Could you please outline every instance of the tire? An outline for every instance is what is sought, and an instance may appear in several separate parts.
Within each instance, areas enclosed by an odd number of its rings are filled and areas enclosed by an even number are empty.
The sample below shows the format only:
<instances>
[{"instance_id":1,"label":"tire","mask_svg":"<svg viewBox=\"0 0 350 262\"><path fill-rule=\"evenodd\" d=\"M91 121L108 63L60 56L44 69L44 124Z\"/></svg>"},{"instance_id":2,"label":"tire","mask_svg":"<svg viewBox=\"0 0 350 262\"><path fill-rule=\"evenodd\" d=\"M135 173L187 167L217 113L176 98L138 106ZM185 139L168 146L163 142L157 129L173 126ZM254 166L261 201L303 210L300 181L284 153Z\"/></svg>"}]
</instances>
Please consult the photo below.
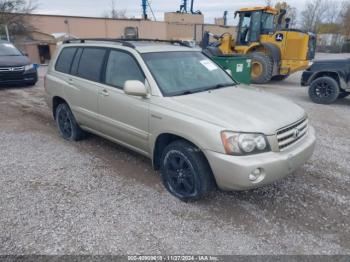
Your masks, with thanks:
<instances>
[{"instance_id":1,"label":"tire","mask_svg":"<svg viewBox=\"0 0 350 262\"><path fill-rule=\"evenodd\" d=\"M80 128L75 119L69 107L66 103L63 103L58 105L55 113L55 118L58 130L61 136L65 139L69 141L78 141L84 138L86 136L85 135L84 131Z\"/></svg>"},{"instance_id":2,"label":"tire","mask_svg":"<svg viewBox=\"0 0 350 262\"><path fill-rule=\"evenodd\" d=\"M314 103L323 104L330 104L336 101L337 100L339 95L340 95L340 91L339 86L336 80L330 77L320 77L313 81L310 86L309 90L309 94L310 98Z\"/></svg>"},{"instance_id":3,"label":"tire","mask_svg":"<svg viewBox=\"0 0 350 262\"><path fill-rule=\"evenodd\" d=\"M252 71L251 75L252 79L252 83L257 84L265 84L269 82L272 78L273 67L273 63L271 58L263 53L257 52L251 54L252 62Z\"/></svg>"},{"instance_id":4,"label":"tire","mask_svg":"<svg viewBox=\"0 0 350 262\"><path fill-rule=\"evenodd\" d=\"M350 93L346 92L342 92L338 95L338 99L343 99L349 96L350 94Z\"/></svg>"},{"instance_id":5,"label":"tire","mask_svg":"<svg viewBox=\"0 0 350 262\"><path fill-rule=\"evenodd\" d=\"M160 170L163 184L170 193L182 201L194 201L204 197L206 195L215 187L216 183L210 167L204 155L197 147L186 141L181 140L170 143L164 150L161 159L161 166Z\"/></svg>"},{"instance_id":6,"label":"tire","mask_svg":"<svg viewBox=\"0 0 350 262\"><path fill-rule=\"evenodd\" d=\"M289 75L275 75L277 76L273 76L271 80L274 81L283 81L289 77Z\"/></svg>"}]
</instances>

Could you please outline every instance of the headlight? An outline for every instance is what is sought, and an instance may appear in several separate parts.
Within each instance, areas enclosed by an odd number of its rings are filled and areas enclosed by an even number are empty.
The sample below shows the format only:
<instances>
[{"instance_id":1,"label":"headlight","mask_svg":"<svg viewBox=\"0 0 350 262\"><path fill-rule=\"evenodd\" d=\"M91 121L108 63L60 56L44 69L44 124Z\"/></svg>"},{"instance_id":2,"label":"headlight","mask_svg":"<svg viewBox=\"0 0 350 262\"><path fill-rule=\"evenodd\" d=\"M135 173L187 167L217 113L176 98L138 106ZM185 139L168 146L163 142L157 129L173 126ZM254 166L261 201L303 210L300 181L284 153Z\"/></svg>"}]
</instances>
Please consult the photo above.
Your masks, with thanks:
<instances>
[{"instance_id":1,"label":"headlight","mask_svg":"<svg viewBox=\"0 0 350 262\"><path fill-rule=\"evenodd\" d=\"M23 68L25 68L25 72L26 71L33 69L34 69L34 65L32 64L28 64L30 65L27 65Z\"/></svg>"},{"instance_id":2,"label":"headlight","mask_svg":"<svg viewBox=\"0 0 350 262\"><path fill-rule=\"evenodd\" d=\"M228 131L224 131L221 133L221 137L226 153L232 155L240 155L255 154L270 151L270 147L264 134L260 134L244 133L237 133Z\"/></svg>"}]
</instances>

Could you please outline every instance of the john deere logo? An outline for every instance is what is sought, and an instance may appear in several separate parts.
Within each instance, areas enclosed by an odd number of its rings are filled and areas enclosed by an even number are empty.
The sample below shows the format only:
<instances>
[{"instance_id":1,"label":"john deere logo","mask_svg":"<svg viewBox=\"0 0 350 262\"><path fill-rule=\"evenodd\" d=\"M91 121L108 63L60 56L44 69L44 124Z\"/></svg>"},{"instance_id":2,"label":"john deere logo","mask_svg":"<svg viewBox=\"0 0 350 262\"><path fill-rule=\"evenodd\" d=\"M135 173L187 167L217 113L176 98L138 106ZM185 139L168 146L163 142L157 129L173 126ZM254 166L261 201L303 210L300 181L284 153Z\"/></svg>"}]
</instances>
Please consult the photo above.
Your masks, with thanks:
<instances>
[{"instance_id":1,"label":"john deere logo","mask_svg":"<svg viewBox=\"0 0 350 262\"><path fill-rule=\"evenodd\" d=\"M285 36L281 33L277 34L275 39L276 39L277 42L279 42L283 41L284 37Z\"/></svg>"}]
</instances>

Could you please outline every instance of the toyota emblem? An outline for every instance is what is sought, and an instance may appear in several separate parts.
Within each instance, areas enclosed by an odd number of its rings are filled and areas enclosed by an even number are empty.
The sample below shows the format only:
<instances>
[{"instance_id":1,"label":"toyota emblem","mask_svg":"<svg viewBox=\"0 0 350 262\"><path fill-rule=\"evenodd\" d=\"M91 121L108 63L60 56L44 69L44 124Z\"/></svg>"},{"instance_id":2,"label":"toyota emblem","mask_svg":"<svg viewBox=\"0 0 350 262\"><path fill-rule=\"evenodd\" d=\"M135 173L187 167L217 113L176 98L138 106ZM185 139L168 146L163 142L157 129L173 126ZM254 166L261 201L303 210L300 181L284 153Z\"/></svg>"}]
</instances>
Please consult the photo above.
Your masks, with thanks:
<instances>
[{"instance_id":1,"label":"toyota emblem","mask_svg":"<svg viewBox=\"0 0 350 262\"><path fill-rule=\"evenodd\" d=\"M293 136L295 138L299 138L300 134L300 130L298 129L294 129Z\"/></svg>"}]
</instances>

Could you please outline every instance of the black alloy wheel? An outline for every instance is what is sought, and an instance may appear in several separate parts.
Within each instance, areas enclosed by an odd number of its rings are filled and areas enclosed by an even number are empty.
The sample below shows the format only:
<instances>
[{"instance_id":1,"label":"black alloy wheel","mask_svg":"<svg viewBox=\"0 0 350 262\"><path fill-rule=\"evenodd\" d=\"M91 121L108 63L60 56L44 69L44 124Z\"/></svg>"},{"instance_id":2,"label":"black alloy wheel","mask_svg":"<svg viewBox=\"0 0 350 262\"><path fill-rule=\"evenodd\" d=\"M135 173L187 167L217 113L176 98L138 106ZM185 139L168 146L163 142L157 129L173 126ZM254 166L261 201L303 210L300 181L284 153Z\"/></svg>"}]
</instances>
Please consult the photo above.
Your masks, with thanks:
<instances>
[{"instance_id":1,"label":"black alloy wheel","mask_svg":"<svg viewBox=\"0 0 350 262\"><path fill-rule=\"evenodd\" d=\"M319 104L330 104L334 102L338 99L340 92L339 86L336 80L330 77L320 77L313 81L310 86L309 91L309 95L312 101Z\"/></svg>"},{"instance_id":2,"label":"black alloy wheel","mask_svg":"<svg viewBox=\"0 0 350 262\"><path fill-rule=\"evenodd\" d=\"M175 152L170 151L167 155L165 159L165 168L166 176L168 177L167 181L171 191L174 192L181 197L189 197L195 193L195 177L194 170L191 164L187 158L180 152L174 151Z\"/></svg>"},{"instance_id":3,"label":"black alloy wheel","mask_svg":"<svg viewBox=\"0 0 350 262\"><path fill-rule=\"evenodd\" d=\"M76 121L74 116L69 107L66 103L63 103L58 105L55 113L55 117L57 125L58 130L60 134L64 139L72 141L77 141L82 139L85 137L85 133L79 126Z\"/></svg>"},{"instance_id":4,"label":"black alloy wheel","mask_svg":"<svg viewBox=\"0 0 350 262\"><path fill-rule=\"evenodd\" d=\"M68 115L67 111L63 110L60 110L58 114L58 120L57 118L59 128L64 138L70 138L72 135L72 123Z\"/></svg>"},{"instance_id":5,"label":"black alloy wheel","mask_svg":"<svg viewBox=\"0 0 350 262\"><path fill-rule=\"evenodd\" d=\"M183 201L192 201L200 199L210 192L216 185L216 183L211 169L202 151L192 144L184 140L177 140L168 145L163 151L161 159L161 168L160 168L162 180L165 187L172 195Z\"/></svg>"}]
</instances>

